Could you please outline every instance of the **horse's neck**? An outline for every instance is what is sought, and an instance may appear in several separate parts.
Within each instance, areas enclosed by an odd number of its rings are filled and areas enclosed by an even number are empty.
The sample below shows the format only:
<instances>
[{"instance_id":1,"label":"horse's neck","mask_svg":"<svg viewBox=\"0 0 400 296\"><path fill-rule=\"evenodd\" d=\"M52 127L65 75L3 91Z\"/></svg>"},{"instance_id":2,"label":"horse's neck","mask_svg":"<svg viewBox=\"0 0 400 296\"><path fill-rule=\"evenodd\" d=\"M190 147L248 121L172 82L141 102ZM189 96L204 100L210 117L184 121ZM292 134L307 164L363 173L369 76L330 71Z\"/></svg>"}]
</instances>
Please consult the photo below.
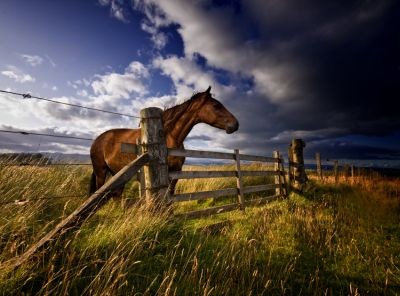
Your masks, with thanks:
<instances>
[{"instance_id":1,"label":"horse's neck","mask_svg":"<svg viewBox=\"0 0 400 296\"><path fill-rule=\"evenodd\" d=\"M180 110L181 112L174 110L175 107L168 110L166 112L178 112L173 119L168 122L168 126L166 131L167 145L172 148L181 147L185 139L192 129L194 125L198 123L197 120L197 111L192 104L189 103L184 110Z\"/></svg>"}]
</instances>

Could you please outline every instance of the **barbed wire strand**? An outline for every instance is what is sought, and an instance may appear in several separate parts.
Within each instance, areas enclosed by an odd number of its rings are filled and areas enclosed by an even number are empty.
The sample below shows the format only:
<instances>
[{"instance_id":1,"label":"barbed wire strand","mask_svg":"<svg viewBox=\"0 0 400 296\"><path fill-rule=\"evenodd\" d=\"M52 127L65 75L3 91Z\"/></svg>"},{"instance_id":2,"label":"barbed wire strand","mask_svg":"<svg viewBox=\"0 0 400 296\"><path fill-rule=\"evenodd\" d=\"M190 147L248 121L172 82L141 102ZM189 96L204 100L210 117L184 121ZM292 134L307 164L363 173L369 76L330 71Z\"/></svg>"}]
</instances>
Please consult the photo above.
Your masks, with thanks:
<instances>
[{"instance_id":1,"label":"barbed wire strand","mask_svg":"<svg viewBox=\"0 0 400 296\"><path fill-rule=\"evenodd\" d=\"M58 135L41 133L32 132L20 131L1 130L0 131L0 132L5 133L10 133L26 135L44 136L60 138L65 138L83 140L87 140L92 141L95 139L91 138L87 138L74 136Z\"/></svg>"},{"instance_id":2,"label":"barbed wire strand","mask_svg":"<svg viewBox=\"0 0 400 296\"><path fill-rule=\"evenodd\" d=\"M43 164L39 163L38 164L34 163L11 163L13 162L5 163L1 163L0 161L0 167L3 166L14 166L12 167L19 166L37 166L41 167L54 166L88 166L93 165L90 163L47 163Z\"/></svg>"},{"instance_id":3,"label":"barbed wire strand","mask_svg":"<svg viewBox=\"0 0 400 296\"><path fill-rule=\"evenodd\" d=\"M63 105L80 108L93 111L101 112L115 115L124 116L132 118L136 118L140 119L140 117L134 115L121 113L107 110L84 106L76 104L68 103L54 100L36 96L32 96L31 94L27 93L26 94L3 90L0 90L1 93L11 94L13 95L22 96L23 99L27 99L31 98L35 99Z\"/></svg>"}]
</instances>

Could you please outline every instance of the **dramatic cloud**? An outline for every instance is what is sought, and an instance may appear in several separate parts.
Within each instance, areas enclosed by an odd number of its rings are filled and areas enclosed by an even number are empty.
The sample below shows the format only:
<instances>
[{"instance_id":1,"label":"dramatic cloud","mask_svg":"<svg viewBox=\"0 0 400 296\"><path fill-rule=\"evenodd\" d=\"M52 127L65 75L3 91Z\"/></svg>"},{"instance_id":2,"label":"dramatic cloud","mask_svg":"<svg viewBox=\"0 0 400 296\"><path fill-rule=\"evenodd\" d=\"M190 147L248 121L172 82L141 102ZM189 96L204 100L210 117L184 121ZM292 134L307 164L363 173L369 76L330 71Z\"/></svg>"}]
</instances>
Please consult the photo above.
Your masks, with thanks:
<instances>
[{"instance_id":1,"label":"dramatic cloud","mask_svg":"<svg viewBox=\"0 0 400 296\"><path fill-rule=\"evenodd\" d=\"M7 69L2 71L1 74L9 78L14 80L16 82L21 83L30 82L34 82L35 80L35 78L28 74L23 73L21 70L14 66L8 66Z\"/></svg>"},{"instance_id":2,"label":"dramatic cloud","mask_svg":"<svg viewBox=\"0 0 400 296\"><path fill-rule=\"evenodd\" d=\"M33 67L37 66L43 63L44 59L41 57L37 55L35 55L21 54L20 57L28 64Z\"/></svg>"},{"instance_id":3,"label":"dramatic cloud","mask_svg":"<svg viewBox=\"0 0 400 296\"><path fill-rule=\"evenodd\" d=\"M148 71L144 65L139 62L134 61L126 68L124 74L115 73L111 73L103 75L98 75L96 80L91 83L91 87L96 95L101 95L106 96L117 99L123 98L125 99L129 98L129 95L134 92L140 95L144 95L147 91L147 90L141 78L148 78Z\"/></svg>"},{"instance_id":4,"label":"dramatic cloud","mask_svg":"<svg viewBox=\"0 0 400 296\"><path fill-rule=\"evenodd\" d=\"M237 140L219 142L225 147L229 145L240 146L242 142L253 142L258 150L288 140L292 137L303 137L312 141L318 139L333 139L340 136L358 134L386 135L399 130L400 120L395 108L390 108L400 95L400 83L398 73L398 53L400 49L400 41L394 37L399 27L393 1L332 3L326 5L316 1L303 2L289 1L264 1L228 2L213 6L207 1L192 1L174 0L170 1L136 0L134 6L145 14L143 29L152 35L174 24L184 43L184 57L157 57L153 63L173 80L178 93L188 93L190 88L199 89L205 83L219 84L209 75L209 68L226 71L231 74L242 76L226 104L234 110L241 123L240 134L233 137ZM199 68L196 56L204 57L205 66ZM251 87L246 89L242 84L250 81Z\"/></svg>"},{"instance_id":5,"label":"dramatic cloud","mask_svg":"<svg viewBox=\"0 0 400 296\"><path fill-rule=\"evenodd\" d=\"M196 125L186 143L187 147L215 150L239 148L242 152L269 155L274 149L286 153L290 139L300 137L307 141L306 153L310 158L315 151L331 156L336 149L338 157L379 158L386 154L391 159L399 158L392 143L399 143L400 118L395 104L400 96L399 56L400 48L400 33L399 2L393 0L324 2L312 0L305 1L285 0L190 1L182 0L97 0L98 6L86 9L109 9L111 16L123 23L107 18L100 12L95 28L104 28L98 33L85 35L88 44L105 44L89 51L90 58L80 54L64 55L49 51L56 58L58 67L67 71L56 71L51 67L30 68L35 77L47 82L26 84L35 93L57 100L112 111L137 115L142 108L152 106L163 108L172 106L211 86L213 96L221 101L237 118L240 124L239 131L230 135L204 124ZM73 133L83 130L96 134L109 128L137 126L137 121L124 117L42 102L31 104L25 102L0 100L0 108L7 123L19 122L15 126L23 128L31 127L62 126ZM19 88L15 83L34 82L35 78L12 66L0 70L3 87ZM37 56L24 54L20 56L13 51L17 60L10 63L17 65L23 60L33 67L48 61L55 66L44 50ZM55 97L51 89L57 84L59 96ZM73 49L88 46L83 43L72 45ZM26 48L26 53L41 52L36 49ZM45 75L60 76L58 81L50 79ZM65 66L66 62L74 65L72 70ZM81 20L81 27L85 26L87 20ZM80 31L75 36L81 38Z\"/></svg>"}]
</instances>

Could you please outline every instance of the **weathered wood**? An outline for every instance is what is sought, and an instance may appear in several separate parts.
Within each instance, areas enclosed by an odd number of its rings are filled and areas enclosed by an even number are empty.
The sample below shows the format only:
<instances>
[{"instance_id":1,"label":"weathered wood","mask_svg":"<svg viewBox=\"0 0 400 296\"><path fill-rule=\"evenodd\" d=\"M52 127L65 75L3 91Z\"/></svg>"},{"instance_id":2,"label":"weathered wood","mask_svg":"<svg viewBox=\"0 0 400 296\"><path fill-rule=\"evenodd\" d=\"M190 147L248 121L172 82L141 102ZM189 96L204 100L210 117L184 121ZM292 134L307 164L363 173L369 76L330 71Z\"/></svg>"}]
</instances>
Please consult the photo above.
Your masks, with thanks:
<instances>
[{"instance_id":1,"label":"weathered wood","mask_svg":"<svg viewBox=\"0 0 400 296\"><path fill-rule=\"evenodd\" d=\"M144 200L146 195L145 182L145 178L144 171L143 167L139 170L138 174L139 188L139 197L142 202ZM136 141L137 149L137 154L138 156L142 155L143 151L143 149L142 149L140 140L139 137Z\"/></svg>"},{"instance_id":2,"label":"weathered wood","mask_svg":"<svg viewBox=\"0 0 400 296\"><path fill-rule=\"evenodd\" d=\"M149 164L144 167L146 193L146 203L150 205L155 204L163 203L168 201L168 187L169 183L167 158L168 152L166 145L165 135L162 118L163 111L161 109L152 107L141 110L140 114L141 116L141 139L143 152L149 154L150 159Z\"/></svg>"},{"instance_id":3,"label":"weathered wood","mask_svg":"<svg viewBox=\"0 0 400 296\"><path fill-rule=\"evenodd\" d=\"M266 162L270 162L274 163L279 162L279 159L274 157L270 157L258 156L249 155L241 154L240 157L241 160L244 161L249 161Z\"/></svg>"},{"instance_id":4,"label":"weathered wood","mask_svg":"<svg viewBox=\"0 0 400 296\"><path fill-rule=\"evenodd\" d=\"M240 208L243 212L244 208L245 210L244 199L243 185L242 178L242 174L240 164L240 157L239 150L237 149L234 150L235 155L236 171L237 176L236 177L237 182L238 200Z\"/></svg>"},{"instance_id":5,"label":"weathered wood","mask_svg":"<svg viewBox=\"0 0 400 296\"><path fill-rule=\"evenodd\" d=\"M175 149L168 149L168 155L171 156L191 157L198 158L203 158L224 159L229 159L233 160L234 158L234 154L232 153L217 152L207 151L195 150Z\"/></svg>"},{"instance_id":6,"label":"weathered wood","mask_svg":"<svg viewBox=\"0 0 400 296\"><path fill-rule=\"evenodd\" d=\"M355 170L354 165L351 165L351 183L354 184L355 182Z\"/></svg>"},{"instance_id":7,"label":"weathered wood","mask_svg":"<svg viewBox=\"0 0 400 296\"><path fill-rule=\"evenodd\" d=\"M300 139L292 139L289 150L289 155L290 177L291 182L292 180L292 185L295 190L302 191L303 187L308 179L305 171L304 164L303 149L305 146L305 142Z\"/></svg>"},{"instance_id":8,"label":"weathered wood","mask_svg":"<svg viewBox=\"0 0 400 296\"><path fill-rule=\"evenodd\" d=\"M234 204L230 204L221 206L214 207L200 210L193 211L177 215L177 216L182 217L184 217L188 219L192 219L211 215L220 213L227 212L239 209L239 205L235 203Z\"/></svg>"},{"instance_id":9,"label":"weathered wood","mask_svg":"<svg viewBox=\"0 0 400 296\"><path fill-rule=\"evenodd\" d=\"M247 186L243 188L243 191L245 194L258 192L270 190L278 188L282 187L281 186L280 184L266 184L268 185L263 185Z\"/></svg>"},{"instance_id":10,"label":"weathered wood","mask_svg":"<svg viewBox=\"0 0 400 296\"><path fill-rule=\"evenodd\" d=\"M170 172L169 175L171 179L186 179L205 178L211 178L232 177L236 177L236 171L183 171L179 172Z\"/></svg>"},{"instance_id":11,"label":"weathered wood","mask_svg":"<svg viewBox=\"0 0 400 296\"><path fill-rule=\"evenodd\" d=\"M122 153L139 154L139 148L137 144L127 143L121 143L120 150L121 154Z\"/></svg>"},{"instance_id":12,"label":"weathered wood","mask_svg":"<svg viewBox=\"0 0 400 296\"><path fill-rule=\"evenodd\" d=\"M141 167L149 161L149 155L146 153L130 163L122 169L105 184L88 198L83 204L66 218L59 223L53 230L48 233L38 242L29 248L24 254L4 263L11 268L16 268L24 262L28 260L31 256L40 250L44 250L48 244L66 232L79 226L100 208L113 196L111 194L127 183L138 171Z\"/></svg>"},{"instance_id":13,"label":"weathered wood","mask_svg":"<svg viewBox=\"0 0 400 296\"><path fill-rule=\"evenodd\" d=\"M277 185L276 189L275 190L275 194L278 195L282 194L282 192L280 176L279 171L280 173L280 166L279 162L278 162L274 164L274 171L278 173L274 178L275 185ZM274 151L273 154L274 158L275 158L279 159L280 157L279 151Z\"/></svg>"},{"instance_id":14,"label":"weathered wood","mask_svg":"<svg viewBox=\"0 0 400 296\"><path fill-rule=\"evenodd\" d=\"M250 200L246 201L246 206L258 205L269 202L281 197L284 197L284 195L274 195L266 197Z\"/></svg>"},{"instance_id":15,"label":"weathered wood","mask_svg":"<svg viewBox=\"0 0 400 296\"><path fill-rule=\"evenodd\" d=\"M232 177L236 177L236 171L183 171L179 172L170 172L168 176L172 179L186 179L207 178L215 178ZM276 175L280 173L278 171L278 173L274 171L243 171L242 169L242 176L261 176Z\"/></svg>"},{"instance_id":16,"label":"weathered wood","mask_svg":"<svg viewBox=\"0 0 400 296\"><path fill-rule=\"evenodd\" d=\"M282 187L283 191L283 195L286 197L287 197L289 192L288 183L286 178L286 174L284 166L284 159L285 158L281 157L280 162L280 174Z\"/></svg>"},{"instance_id":17,"label":"weathered wood","mask_svg":"<svg viewBox=\"0 0 400 296\"><path fill-rule=\"evenodd\" d=\"M242 170L242 176L273 176L281 174L279 173L281 172L271 171L248 171Z\"/></svg>"},{"instance_id":18,"label":"weathered wood","mask_svg":"<svg viewBox=\"0 0 400 296\"><path fill-rule=\"evenodd\" d=\"M338 172L339 174L338 169L338 160L334 160L334 176L335 184L339 183L338 182L339 177Z\"/></svg>"},{"instance_id":19,"label":"weathered wood","mask_svg":"<svg viewBox=\"0 0 400 296\"><path fill-rule=\"evenodd\" d=\"M349 164L344 164L346 165L342 166L343 176L345 180L345 182L347 182L349 177L350 172L350 168Z\"/></svg>"},{"instance_id":20,"label":"weathered wood","mask_svg":"<svg viewBox=\"0 0 400 296\"><path fill-rule=\"evenodd\" d=\"M172 196L173 201L177 202L195 200L200 200L225 196L236 195L237 193L237 189L235 188L227 188L229 189L224 189L208 191L202 191L198 192L186 193L176 194Z\"/></svg>"},{"instance_id":21,"label":"weathered wood","mask_svg":"<svg viewBox=\"0 0 400 296\"><path fill-rule=\"evenodd\" d=\"M317 153L315 154L316 160L317 176L319 180L322 180L322 173L321 158L320 153Z\"/></svg>"},{"instance_id":22,"label":"weathered wood","mask_svg":"<svg viewBox=\"0 0 400 296\"><path fill-rule=\"evenodd\" d=\"M191 157L196 158L201 158L224 159L228 159L235 160L235 154L222 152L205 151L199 150L193 150L177 149L168 149L169 156ZM278 159L271 157L257 156L241 154L240 157L241 160L249 161L270 162L275 162L279 161Z\"/></svg>"}]
</instances>

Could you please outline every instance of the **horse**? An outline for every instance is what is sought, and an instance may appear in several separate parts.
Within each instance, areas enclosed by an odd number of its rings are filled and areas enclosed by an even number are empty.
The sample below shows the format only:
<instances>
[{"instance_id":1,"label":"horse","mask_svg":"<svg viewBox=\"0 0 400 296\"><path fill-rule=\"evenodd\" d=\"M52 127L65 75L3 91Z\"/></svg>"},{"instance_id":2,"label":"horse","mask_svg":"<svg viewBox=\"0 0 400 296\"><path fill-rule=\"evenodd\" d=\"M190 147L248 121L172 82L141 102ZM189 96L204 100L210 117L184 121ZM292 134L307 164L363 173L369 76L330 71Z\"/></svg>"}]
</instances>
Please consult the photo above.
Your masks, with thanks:
<instances>
[{"instance_id":1,"label":"horse","mask_svg":"<svg viewBox=\"0 0 400 296\"><path fill-rule=\"evenodd\" d=\"M225 130L228 135L238 130L239 126L238 120L229 112L221 102L212 97L211 92L211 86L206 91L195 94L188 100L180 104L165 110L162 117L163 121L166 142L167 148L184 148L183 143L185 139L196 124L205 123L216 128ZM122 128L118 129L112 129L103 133L94 140L90 150L90 155L93 168L93 172L91 177L89 193L91 194L105 184L107 173L114 175L133 160L137 158L137 155L129 153L120 153L120 147L121 143L127 143L136 144L137 140L141 138L141 133L140 129L131 129ZM169 171L181 171L186 158L180 157L168 156L168 167ZM177 180L172 180L169 187L170 194L174 193ZM118 192L114 196L121 196L123 188Z\"/></svg>"}]
</instances>

